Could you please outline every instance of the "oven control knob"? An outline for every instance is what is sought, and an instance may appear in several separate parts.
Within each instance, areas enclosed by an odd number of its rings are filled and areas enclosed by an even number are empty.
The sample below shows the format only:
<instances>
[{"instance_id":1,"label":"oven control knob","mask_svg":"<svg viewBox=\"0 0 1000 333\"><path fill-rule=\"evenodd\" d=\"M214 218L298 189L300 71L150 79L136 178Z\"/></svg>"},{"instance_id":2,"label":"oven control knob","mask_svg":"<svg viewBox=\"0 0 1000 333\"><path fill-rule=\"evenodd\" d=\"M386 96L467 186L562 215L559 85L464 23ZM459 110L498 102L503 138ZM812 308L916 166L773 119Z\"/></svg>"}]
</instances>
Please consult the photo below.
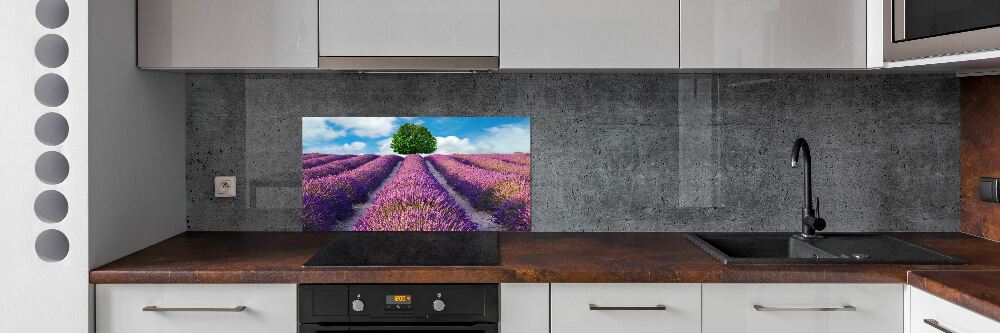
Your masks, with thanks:
<instances>
[{"instance_id":1,"label":"oven control knob","mask_svg":"<svg viewBox=\"0 0 1000 333\"><path fill-rule=\"evenodd\" d=\"M446 306L444 301L439 299L440 300L437 300L433 301L433 309L438 312L442 311L444 310Z\"/></svg>"},{"instance_id":2,"label":"oven control knob","mask_svg":"<svg viewBox=\"0 0 1000 333\"><path fill-rule=\"evenodd\" d=\"M357 312L360 312L364 310L364 303L362 300L358 299L359 300L354 300L351 304L353 310Z\"/></svg>"}]
</instances>

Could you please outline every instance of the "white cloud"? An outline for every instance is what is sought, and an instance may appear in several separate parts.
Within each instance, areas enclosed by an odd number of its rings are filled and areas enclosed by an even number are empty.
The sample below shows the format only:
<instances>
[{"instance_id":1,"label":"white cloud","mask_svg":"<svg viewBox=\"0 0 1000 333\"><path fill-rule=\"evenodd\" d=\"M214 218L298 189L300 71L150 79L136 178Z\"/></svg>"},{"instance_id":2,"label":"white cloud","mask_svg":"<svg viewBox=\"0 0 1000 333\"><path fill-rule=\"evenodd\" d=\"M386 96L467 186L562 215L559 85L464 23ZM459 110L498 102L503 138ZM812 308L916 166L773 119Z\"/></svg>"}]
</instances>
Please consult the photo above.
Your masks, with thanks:
<instances>
[{"instance_id":1,"label":"white cloud","mask_svg":"<svg viewBox=\"0 0 1000 333\"><path fill-rule=\"evenodd\" d=\"M530 124L508 124L485 129L482 135L464 138L455 136L436 137L438 149L434 152L440 154L463 153L497 153L530 152ZM377 151L377 154L394 154L391 148L391 135L398 127L397 122L407 118L383 117L358 117L354 118L341 117L337 118L304 118L304 133L306 132L306 119L316 119L323 128L336 133L326 133L327 137L335 138L345 135L344 131L349 131L355 135L372 138L385 138L376 142L368 151ZM310 149L310 152L341 154L348 153L358 153L369 148L364 142L355 142L348 144ZM343 127L343 130L337 131L332 130L323 120ZM304 134L304 145L307 144Z\"/></svg>"},{"instance_id":2,"label":"white cloud","mask_svg":"<svg viewBox=\"0 0 1000 333\"><path fill-rule=\"evenodd\" d=\"M524 152L530 152L530 125L524 124L508 124L486 129L486 134L473 140L476 147L476 151L480 153L501 153Z\"/></svg>"},{"instance_id":3,"label":"white cloud","mask_svg":"<svg viewBox=\"0 0 1000 333\"><path fill-rule=\"evenodd\" d=\"M325 118L317 117L302 117L302 123L303 137L302 135L303 144L309 144L332 140L347 135L346 131L342 130L336 130L330 127Z\"/></svg>"},{"instance_id":4,"label":"white cloud","mask_svg":"<svg viewBox=\"0 0 1000 333\"><path fill-rule=\"evenodd\" d=\"M380 138L389 136L399 127L396 125L397 117L332 117L326 119L332 123L340 126L354 134L360 137L373 138Z\"/></svg>"},{"instance_id":5,"label":"white cloud","mask_svg":"<svg viewBox=\"0 0 1000 333\"><path fill-rule=\"evenodd\" d=\"M391 148L391 138L389 139L385 139L378 142L379 146L379 150L378 154L383 155L391 154L395 154Z\"/></svg>"},{"instance_id":6,"label":"white cloud","mask_svg":"<svg viewBox=\"0 0 1000 333\"><path fill-rule=\"evenodd\" d=\"M326 146L309 150L309 152L321 153L326 154L355 154L363 152L367 146L367 144L363 142L356 141L351 143L340 145Z\"/></svg>"},{"instance_id":7,"label":"white cloud","mask_svg":"<svg viewBox=\"0 0 1000 333\"><path fill-rule=\"evenodd\" d=\"M470 139L466 138L459 138L455 136L448 136L446 137L436 137L437 143L437 149L435 153L443 154L460 153L476 153L478 150L476 146L471 143Z\"/></svg>"}]
</instances>

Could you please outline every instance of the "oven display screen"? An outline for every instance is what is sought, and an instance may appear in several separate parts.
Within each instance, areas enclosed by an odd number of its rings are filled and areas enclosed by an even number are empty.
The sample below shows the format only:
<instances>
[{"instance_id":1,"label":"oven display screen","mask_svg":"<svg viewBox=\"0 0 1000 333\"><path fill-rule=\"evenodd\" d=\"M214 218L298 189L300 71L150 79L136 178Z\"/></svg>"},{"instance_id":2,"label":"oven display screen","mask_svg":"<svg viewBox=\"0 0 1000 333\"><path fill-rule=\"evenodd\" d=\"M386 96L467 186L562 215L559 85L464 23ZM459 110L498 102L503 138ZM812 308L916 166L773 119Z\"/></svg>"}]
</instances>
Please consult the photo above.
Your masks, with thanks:
<instances>
[{"instance_id":1,"label":"oven display screen","mask_svg":"<svg viewBox=\"0 0 1000 333\"><path fill-rule=\"evenodd\" d=\"M412 295L386 295L386 305L410 305L412 302Z\"/></svg>"}]
</instances>

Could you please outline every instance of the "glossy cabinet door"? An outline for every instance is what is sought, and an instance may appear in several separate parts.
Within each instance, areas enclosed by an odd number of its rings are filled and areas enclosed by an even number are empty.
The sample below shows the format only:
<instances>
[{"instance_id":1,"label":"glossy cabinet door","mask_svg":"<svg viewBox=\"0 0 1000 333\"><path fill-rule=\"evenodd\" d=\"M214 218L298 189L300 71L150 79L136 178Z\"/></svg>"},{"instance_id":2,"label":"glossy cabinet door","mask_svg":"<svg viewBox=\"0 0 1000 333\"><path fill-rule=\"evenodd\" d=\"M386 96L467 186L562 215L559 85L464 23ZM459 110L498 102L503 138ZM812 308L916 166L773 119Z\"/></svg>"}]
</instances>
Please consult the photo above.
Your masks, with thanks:
<instances>
[{"instance_id":1,"label":"glossy cabinet door","mask_svg":"<svg viewBox=\"0 0 1000 333\"><path fill-rule=\"evenodd\" d=\"M642 333L664 332L681 333L701 333L701 284L631 284L625 283L603 284L591 284L557 283L551 285L551 333L596 333L619 332Z\"/></svg>"},{"instance_id":2,"label":"glossy cabinet door","mask_svg":"<svg viewBox=\"0 0 1000 333\"><path fill-rule=\"evenodd\" d=\"M644 69L677 68L679 52L679 0L502 0L501 5L500 25L501 31L501 69Z\"/></svg>"},{"instance_id":3,"label":"glossy cabinet door","mask_svg":"<svg viewBox=\"0 0 1000 333\"><path fill-rule=\"evenodd\" d=\"M901 284L789 284L770 283L766 284L703 284L703 333L795 332L808 333L869 332L902 333L903 329L904 308L903 303L905 286Z\"/></svg>"},{"instance_id":4,"label":"glossy cabinet door","mask_svg":"<svg viewBox=\"0 0 1000 333\"><path fill-rule=\"evenodd\" d=\"M501 333L549 333L549 283L505 283L500 285L500 311L501 315L499 327Z\"/></svg>"},{"instance_id":5,"label":"glossy cabinet door","mask_svg":"<svg viewBox=\"0 0 1000 333\"><path fill-rule=\"evenodd\" d=\"M321 56L493 56L499 56L499 0L319 0L320 12L320 28L319 39Z\"/></svg>"},{"instance_id":6,"label":"glossy cabinet door","mask_svg":"<svg viewBox=\"0 0 1000 333\"><path fill-rule=\"evenodd\" d=\"M96 333L124 333L147 332L170 333L212 333L229 332L252 333L297 333L297 310L296 285L292 284L100 284L96 286ZM143 311L147 306L155 306L164 311ZM241 311L231 311L240 306L246 307Z\"/></svg>"},{"instance_id":7,"label":"glossy cabinet door","mask_svg":"<svg viewBox=\"0 0 1000 333\"><path fill-rule=\"evenodd\" d=\"M182 69L219 68L251 69L256 68L317 68L318 62L318 25L316 0L138 0L138 67L145 68Z\"/></svg>"},{"instance_id":8,"label":"glossy cabinet door","mask_svg":"<svg viewBox=\"0 0 1000 333\"><path fill-rule=\"evenodd\" d=\"M867 31L866 0L681 0L681 68L867 68ZM881 39L881 33L872 35Z\"/></svg>"},{"instance_id":9,"label":"glossy cabinet door","mask_svg":"<svg viewBox=\"0 0 1000 333\"><path fill-rule=\"evenodd\" d=\"M916 288L909 287L910 295L910 308L909 321L910 333L940 333L946 331L957 333L1000 332L1000 323L942 299Z\"/></svg>"}]
</instances>

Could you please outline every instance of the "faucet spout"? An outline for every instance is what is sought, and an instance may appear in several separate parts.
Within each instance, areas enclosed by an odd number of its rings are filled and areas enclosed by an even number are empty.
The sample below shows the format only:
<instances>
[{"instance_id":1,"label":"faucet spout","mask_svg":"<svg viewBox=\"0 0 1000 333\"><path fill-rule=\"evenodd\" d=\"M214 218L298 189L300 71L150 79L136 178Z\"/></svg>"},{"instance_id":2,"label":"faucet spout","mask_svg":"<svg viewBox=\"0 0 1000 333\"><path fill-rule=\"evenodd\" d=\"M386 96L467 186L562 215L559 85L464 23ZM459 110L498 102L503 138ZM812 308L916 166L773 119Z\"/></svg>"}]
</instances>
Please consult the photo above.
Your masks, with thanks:
<instances>
[{"instance_id":1,"label":"faucet spout","mask_svg":"<svg viewBox=\"0 0 1000 333\"><path fill-rule=\"evenodd\" d=\"M816 237L816 231L823 230L826 226L825 220L817 216L812 204L811 157L809 146L807 142L804 138L799 138L794 141L791 159L791 167L798 168L800 164L804 164L803 179L803 197L802 220L802 236L807 237ZM802 159L802 163L800 163L800 152Z\"/></svg>"},{"instance_id":2,"label":"faucet spout","mask_svg":"<svg viewBox=\"0 0 1000 333\"><path fill-rule=\"evenodd\" d=\"M804 213L808 213L809 210L812 210L812 194L811 171L811 157L809 145L804 138L799 138L794 142L792 151L791 166L794 168L798 168L800 164L804 164L803 181L803 196L804 200L803 205ZM800 152L801 152L803 163L799 163L800 157Z\"/></svg>"}]
</instances>

